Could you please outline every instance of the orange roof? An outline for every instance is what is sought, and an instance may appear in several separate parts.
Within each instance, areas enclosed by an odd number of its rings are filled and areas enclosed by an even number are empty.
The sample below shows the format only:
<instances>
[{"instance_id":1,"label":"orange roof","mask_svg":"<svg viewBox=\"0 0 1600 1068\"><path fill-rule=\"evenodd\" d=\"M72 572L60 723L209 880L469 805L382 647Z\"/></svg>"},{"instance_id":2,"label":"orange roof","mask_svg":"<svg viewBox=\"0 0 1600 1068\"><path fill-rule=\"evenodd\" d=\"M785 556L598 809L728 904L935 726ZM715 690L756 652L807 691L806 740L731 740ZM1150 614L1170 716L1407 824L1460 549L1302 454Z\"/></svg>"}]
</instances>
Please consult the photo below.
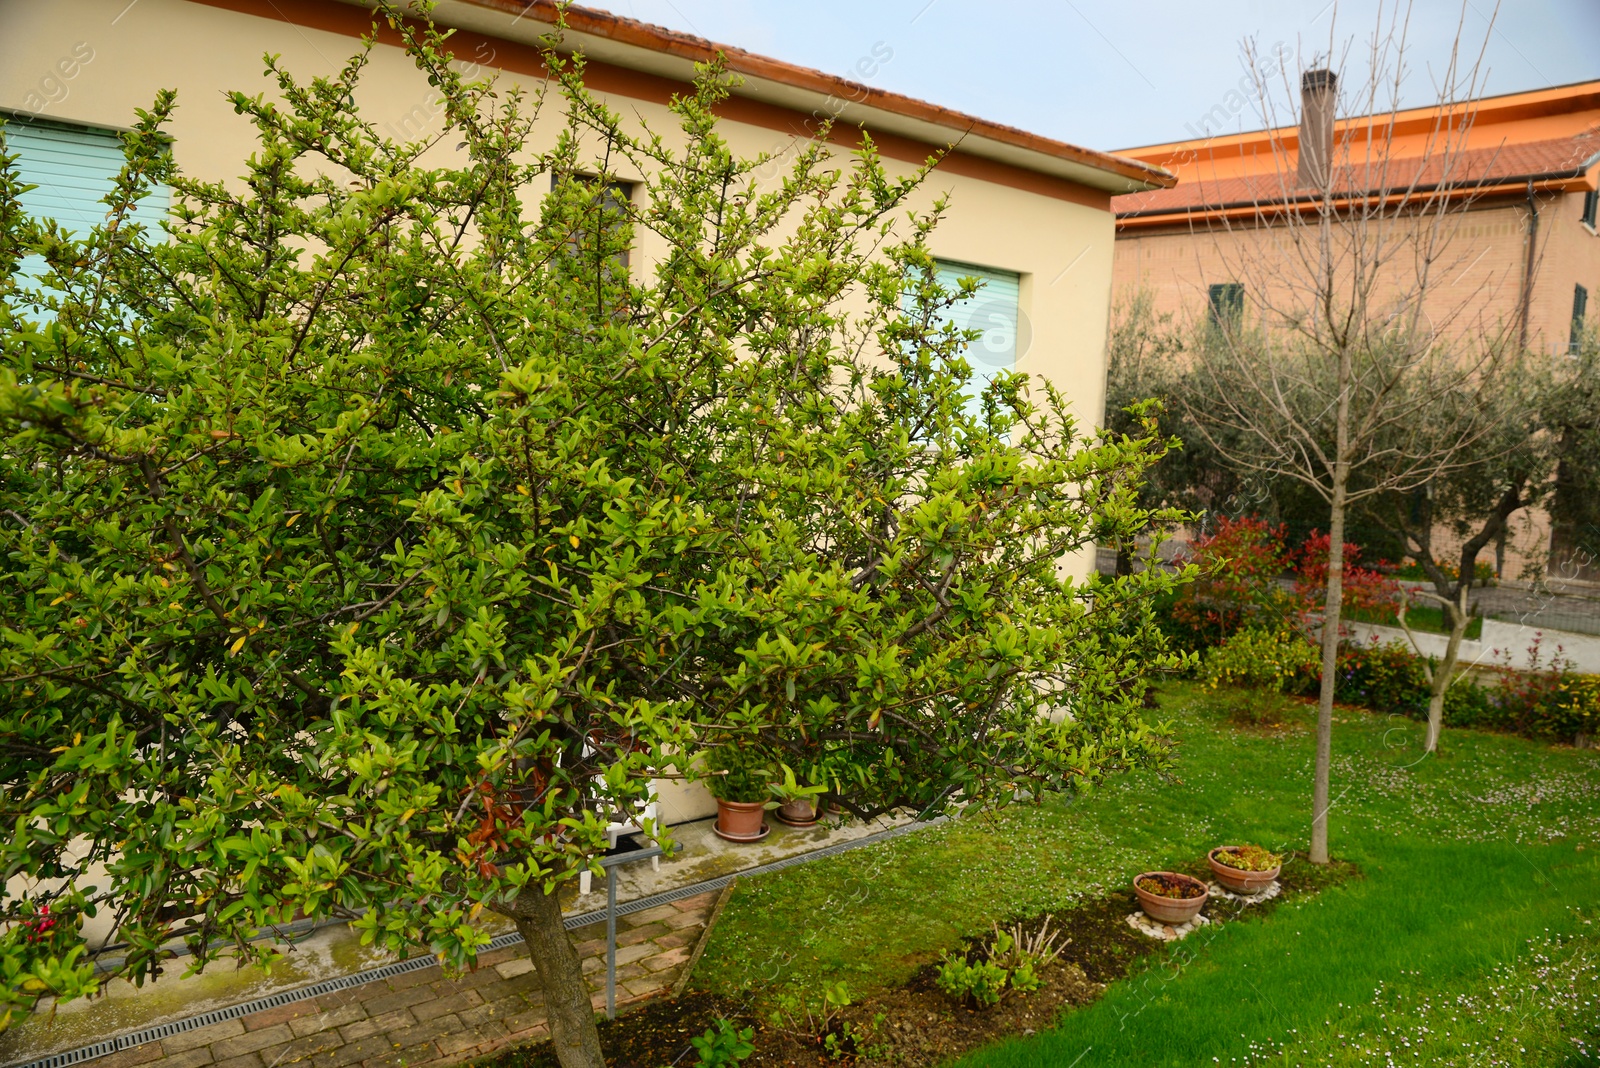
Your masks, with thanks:
<instances>
[{"instance_id":1,"label":"orange roof","mask_svg":"<svg viewBox=\"0 0 1600 1068\"><path fill-rule=\"evenodd\" d=\"M1600 81L1481 99L1474 108L1453 105L1344 119L1335 128L1334 188L1336 195L1348 199L1452 187L1463 195L1524 188L1594 188L1600 172ZM1114 197L1113 206L1121 227L1167 224L1217 215L1250 214L1256 207L1310 201L1306 191L1295 187L1298 128L1280 128L1127 150L1128 155L1178 171L1178 186Z\"/></svg>"},{"instance_id":2,"label":"orange roof","mask_svg":"<svg viewBox=\"0 0 1600 1068\"><path fill-rule=\"evenodd\" d=\"M1063 177L1114 193L1173 186L1177 177L1157 164L1088 149L989 121L869 85L595 9L573 6L566 8L567 40L590 56L624 66L683 79L693 72L691 66L723 55L727 69L744 77L746 84L734 92L809 113L823 100L840 103L839 120L847 124L857 123L935 145L957 143L960 151L1009 165ZM503 37L521 20L554 24L558 9L553 0L447 0L434 11L439 21ZM641 57L641 52L677 62L667 65ZM491 13L512 18L484 18Z\"/></svg>"},{"instance_id":3,"label":"orange roof","mask_svg":"<svg viewBox=\"0 0 1600 1068\"><path fill-rule=\"evenodd\" d=\"M1444 160L1436 156L1387 157L1371 162L1349 162L1337 167L1332 189L1336 197L1347 198L1413 188L1420 192L1436 189L1443 181L1466 192L1532 181L1539 187L1565 179L1581 179L1600 157L1600 127L1576 137L1465 150L1453 156L1447 175ZM1296 188L1293 166L1280 173L1277 168L1228 177L1211 177L1202 172L1187 178L1177 187L1114 197L1112 206L1120 219L1208 212L1309 199L1305 190Z\"/></svg>"}]
</instances>

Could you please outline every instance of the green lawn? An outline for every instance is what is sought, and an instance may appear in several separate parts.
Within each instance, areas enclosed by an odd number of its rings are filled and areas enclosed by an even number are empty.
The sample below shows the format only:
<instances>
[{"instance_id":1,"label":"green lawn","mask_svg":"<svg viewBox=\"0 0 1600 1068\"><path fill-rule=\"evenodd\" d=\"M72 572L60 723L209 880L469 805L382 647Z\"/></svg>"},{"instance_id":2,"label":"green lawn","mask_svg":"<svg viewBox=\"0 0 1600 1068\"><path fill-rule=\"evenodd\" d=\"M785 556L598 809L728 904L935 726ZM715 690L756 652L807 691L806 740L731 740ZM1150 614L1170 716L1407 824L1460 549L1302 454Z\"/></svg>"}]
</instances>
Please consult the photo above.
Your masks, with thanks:
<instances>
[{"instance_id":1,"label":"green lawn","mask_svg":"<svg viewBox=\"0 0 1600 1068\"><path fill-rule=\"evenodd\" d=\"M969 1059L973 1065L1202 1064L1600 1064L1572 1038L1600 1025L1600 754L1559 749L1507 736L1448 731L1441 756L1420 760L1418 724L1351 710L1338 717L1332 826L1334 853L1357 863L1365 874L1258 920L1206 932L1111 987L1099 1003L1064 1015L1057 1030L993 1047ZM1242 731L1228 725L1226 703L1247 697L1174 685L1165 691L1163 713L1175 719L1180 750L1178 781L1134 775L1075 803L1015 808L990 819L966 819L878 847L752 881L734 895L696 973L696 984L724 993L813 985L819 977L843 977L860 993L898 982L991 921L1063 907L1152 867L1192 860L1213 845L1245 839L1293 849L1305 845L1312 747L1308 710L1297 710L1287 731Z\"/></svg>"},{"instance_id":2,"label":"green lawn","mask_svg":"<svg viewBox=\"0 0 1600 1068\"><path fill-rule=\"evenodd\" d=\"M1443 607L1412 606L1407 613L1407 621L1413 631L1448 635L1449 629L1445 621ZM1396 614L1391 610L1347 610L1346 619L1396 627L1400 626ZM1481 640L1483 622L1482 617L1474 617L1468 624L1464 634L1464 640Z\"/></svg>"}]
</instances>

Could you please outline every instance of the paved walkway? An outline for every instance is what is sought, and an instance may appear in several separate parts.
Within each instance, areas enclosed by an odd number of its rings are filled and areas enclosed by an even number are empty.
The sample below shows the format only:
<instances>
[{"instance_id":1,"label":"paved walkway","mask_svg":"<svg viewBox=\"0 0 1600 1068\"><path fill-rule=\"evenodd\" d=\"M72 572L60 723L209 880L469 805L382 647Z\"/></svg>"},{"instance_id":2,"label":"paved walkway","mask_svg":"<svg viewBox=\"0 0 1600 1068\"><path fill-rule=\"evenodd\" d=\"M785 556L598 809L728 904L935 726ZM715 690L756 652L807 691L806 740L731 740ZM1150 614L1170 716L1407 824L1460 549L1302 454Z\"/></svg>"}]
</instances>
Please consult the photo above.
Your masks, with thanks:
<instances>
[{"instance_id":1,"label":"paved walkway","mask_svg":"<svg viewBox=\"0 0 1600 1068\"><path fill-rule=\"evenodd\" d=\"M180 1033L87 1063L96 1068L277 1068L305 1063L317 1068L411 1068L464 1061L509 1045L548 1038L542 999L532 964L520 945L480 956L478 969L453 982L432 967ZM663 993L676 981L708 919L717 894L708 893L617 918L617 998L619 1006ZM605 926L601 922L572 931L597 1011L604 1008Z\"/></svg>"}]
</instances>

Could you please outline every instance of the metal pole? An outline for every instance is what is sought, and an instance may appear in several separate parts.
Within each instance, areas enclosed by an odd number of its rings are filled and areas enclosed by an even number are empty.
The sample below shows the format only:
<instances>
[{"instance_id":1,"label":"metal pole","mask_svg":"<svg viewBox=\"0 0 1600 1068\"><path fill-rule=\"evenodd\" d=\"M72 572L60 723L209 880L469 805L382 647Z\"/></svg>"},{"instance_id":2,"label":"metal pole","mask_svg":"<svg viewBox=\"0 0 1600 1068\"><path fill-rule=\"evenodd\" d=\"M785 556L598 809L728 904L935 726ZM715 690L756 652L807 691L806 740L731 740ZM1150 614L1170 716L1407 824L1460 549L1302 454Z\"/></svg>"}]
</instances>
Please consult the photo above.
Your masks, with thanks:
<instances>
[{"instance_id":1,"label":"metal pole","mask_svg":"<svg viewBox=\"0 0 1600 1068\"><path fill-rule=\"evenodd\" d=\"M606 1014L608 1019L615 1019L616 1013L615 983L616 975L616 868L612 866L607 868L607 913L606 918L607 940Z\"/></svg>"}]
</instances>

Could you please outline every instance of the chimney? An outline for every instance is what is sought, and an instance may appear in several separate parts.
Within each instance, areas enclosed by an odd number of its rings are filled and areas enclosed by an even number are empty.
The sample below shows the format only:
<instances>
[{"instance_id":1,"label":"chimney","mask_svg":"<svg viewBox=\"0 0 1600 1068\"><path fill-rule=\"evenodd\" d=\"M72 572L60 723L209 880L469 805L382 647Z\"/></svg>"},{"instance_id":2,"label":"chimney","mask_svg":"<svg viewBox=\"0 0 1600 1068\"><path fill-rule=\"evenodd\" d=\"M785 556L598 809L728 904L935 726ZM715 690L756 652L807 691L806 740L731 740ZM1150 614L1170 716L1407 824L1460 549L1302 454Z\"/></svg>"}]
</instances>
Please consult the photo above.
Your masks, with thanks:
<instances>
[{"instance_id":1,"label":"chimney","mask_svg":"<svg viewBox=\"0 0 1600 1068\"><path fill-rule=\"evenodd\" d=\"M1303 187L1322 189L1328 184L1330 167L1333 154L1336 93L1336 75L1329 69L1317 69L1302 72L1302 105L1298 144L1298 183Z\"/></svg>"}]
</instances>

